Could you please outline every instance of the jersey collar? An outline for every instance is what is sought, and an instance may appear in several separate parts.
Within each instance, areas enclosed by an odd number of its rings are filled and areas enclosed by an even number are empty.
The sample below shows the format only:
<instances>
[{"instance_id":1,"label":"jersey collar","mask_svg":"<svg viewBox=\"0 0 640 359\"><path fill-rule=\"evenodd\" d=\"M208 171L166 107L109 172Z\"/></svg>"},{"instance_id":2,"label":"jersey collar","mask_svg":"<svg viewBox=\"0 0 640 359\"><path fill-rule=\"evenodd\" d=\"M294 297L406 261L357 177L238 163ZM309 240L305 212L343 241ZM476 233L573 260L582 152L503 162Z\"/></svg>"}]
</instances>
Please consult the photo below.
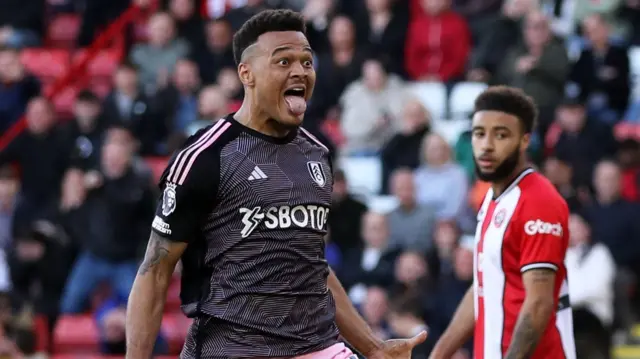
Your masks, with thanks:
<instances>
[{"instance_id":1,"label":"jersey collar","mask_svg":"<svg viewBox=\"0 0 640 359\"><path fill-rule=\"evenodd\" d=\"M508 192L509 192L518 185L521 180L528 175L534 172L534 169L529 167L529 168L524 169L507 187L497 198L494 198L494 201L499 202L501 198L505 197Z\"/></svg>"}]
</instances>

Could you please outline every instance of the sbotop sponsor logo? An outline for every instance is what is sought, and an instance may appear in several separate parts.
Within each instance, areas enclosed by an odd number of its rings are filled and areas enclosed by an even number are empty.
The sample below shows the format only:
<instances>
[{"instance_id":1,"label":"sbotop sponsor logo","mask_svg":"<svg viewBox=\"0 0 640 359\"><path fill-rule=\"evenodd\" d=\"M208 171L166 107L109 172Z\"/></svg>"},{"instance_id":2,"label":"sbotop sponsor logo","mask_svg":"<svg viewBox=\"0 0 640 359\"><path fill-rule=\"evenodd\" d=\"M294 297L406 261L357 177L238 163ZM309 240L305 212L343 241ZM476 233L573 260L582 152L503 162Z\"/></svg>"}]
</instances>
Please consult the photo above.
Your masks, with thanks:
<instances>
[{"instance_id":1,"label":"sbotop sponsor logo","mask_svg":"<svg viewBox=\"0 0 640 359\"><path fill-rule=\"evenodd\" d=\"M291 227L310 228L324 231L330 209L315 205L299 205L297 206L292 206L271 207L263 211L261 207L247 208L240 208L239 212L243 215L242 222L244 226L241 232L243 238L248 237L262 222L267 229L287 228Z\"/></svg>"},{"instance_id":2,"label":"sbotop sponsor logo","mask_svg":"<svg viewBox=\"0 0 640 359\"><path fill-rule=\"evenodd\" d=\"M545 222L539 219L535 220L531 220L525 223L524 228L525 233L532 236L538 234L550 234L554 236L561 237L563 234L563 229L561 224L559 223L552 224L552 223Z\"/></svg>"}]
</instances>

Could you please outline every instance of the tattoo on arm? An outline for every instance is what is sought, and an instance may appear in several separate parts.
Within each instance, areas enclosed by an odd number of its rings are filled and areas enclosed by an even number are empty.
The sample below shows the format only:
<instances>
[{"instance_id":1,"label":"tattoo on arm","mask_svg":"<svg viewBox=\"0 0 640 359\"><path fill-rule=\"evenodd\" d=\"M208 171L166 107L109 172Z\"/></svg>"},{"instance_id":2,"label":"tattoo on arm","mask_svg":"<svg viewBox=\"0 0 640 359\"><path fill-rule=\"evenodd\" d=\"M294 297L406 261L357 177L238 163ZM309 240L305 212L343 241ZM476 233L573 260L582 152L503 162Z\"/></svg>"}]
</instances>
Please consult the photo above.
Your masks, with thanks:
<instances>
[{"instance_id":1,"label":"tattoo on arm","mask_svg":"<svg viewBox=\"0 0 640 359\"><path fill-rule=\"evenodd\" d=\"M549 306L548 304L540 305L535 304L530 306L523 306L520 316L516 325L511 344L504 359L528 359L533 355L537 347L539 341L546 327L550 315L553 310L553 305ZM527 298L532 293L534 298L548 297L552 295L556 273L548 269L534 269L527 272L523 275L523 279L527 292ZM535 300L531 303L550 303L546 301L540 302Z\"/></svg>"},{"instance_id":2,"label":"tattoo on arm","mask_svg":"<svg viewBox=\"0 0 640 359\"><path fill-rule=\"evenodd\" d=\"M164 258L169 254L169 244L167 240L153 233L150 237L144 259L139 269L138 274L142 276L148 272L155 266Z\"/></svg>"},{"instance_id":3,"label":"tattoo on arm","mask_svg":"<svg viewBox=\"0 0 640 359\"><path fill-rule=\"evenodd\" d=\"M526 314L520 318L515 328L511 345L504 359L529 359L533 354L540 338L541 332L535 329L533 323L529 314Z\"/></svg>"}]
</instances>

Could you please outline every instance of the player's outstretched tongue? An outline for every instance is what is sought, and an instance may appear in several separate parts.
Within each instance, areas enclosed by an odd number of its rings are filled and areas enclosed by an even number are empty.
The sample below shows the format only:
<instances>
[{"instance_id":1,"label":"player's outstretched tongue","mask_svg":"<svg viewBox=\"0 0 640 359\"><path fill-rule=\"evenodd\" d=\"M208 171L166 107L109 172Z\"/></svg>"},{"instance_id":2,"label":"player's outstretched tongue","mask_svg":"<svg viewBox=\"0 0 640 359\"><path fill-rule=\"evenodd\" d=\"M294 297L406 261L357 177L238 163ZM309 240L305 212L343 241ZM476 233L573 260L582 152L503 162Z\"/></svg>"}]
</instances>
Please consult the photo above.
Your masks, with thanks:
<instances>
[{"instance_id":1,"label":"player's outstretched tongue","mask_svg":"<svg viewBox=\"0 0 640 359\"><path fill-rule=\"evenodd\" d=\"M299 96L287 95L289 96L285 96L285 100L291 112L298 116L303 114L306 110L307 106L305 99Z\"/></svg>"}]
</instances>

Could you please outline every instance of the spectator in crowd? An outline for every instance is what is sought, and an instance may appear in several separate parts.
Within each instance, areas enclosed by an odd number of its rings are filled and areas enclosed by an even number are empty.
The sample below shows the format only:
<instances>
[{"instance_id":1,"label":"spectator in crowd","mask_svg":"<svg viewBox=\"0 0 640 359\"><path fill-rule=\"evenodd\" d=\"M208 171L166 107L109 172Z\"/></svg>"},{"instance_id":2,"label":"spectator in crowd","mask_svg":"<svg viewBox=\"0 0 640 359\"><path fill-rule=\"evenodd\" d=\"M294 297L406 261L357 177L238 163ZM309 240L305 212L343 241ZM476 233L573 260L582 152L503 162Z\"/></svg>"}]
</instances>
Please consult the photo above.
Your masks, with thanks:
<instances>
[{"instance_id":1,"label":"spectator in crowd","mask_svg":"<svg viewBox=\"0 0 640 359\"><path fill-rule=\"evenodd\" d=\"M29 101L40 94L40 81L33 76L27 73L23 65L20 60L20 51L10 48L0 48L0 133L3 133L21 117L25 110Z\"/></svg>"},{"instance_id":2,"label":"spectator in crowd","mask_svg":"<svg viewBox=\"0 0 640 359\"><path fill-rule=\"evenodd\" d=\"M175 30L175 23L169 14L160 12L155 14L149 19L147 31L148 35L148 42L144 44L139 44L135 45L131 52L130 57L131 61L138 67L139 75L139 83L146 94L151 95L155 93L159 87L168 82L171 75L178 60L185 57L189 54L189 45L184 39L176 37Z\"/></svg>"},{"instance_id":3,"label":"spectator in crowd","mask_svg":"<svg viewBox=\"0 0 640 359\"><path fill-rule=\"evenodd\" d=\"M616 151L616 143L610 127L588 117L585 107L579 98L573 97L566 97L559 106L557 112L556 122L561 130L559 137L553 148L553 152L570 164L573 170L573 177L572 182L579 188L590 186L594 164L604 158L614 156Z\"/></svg>"},{"instance_id":4,"label":"spectator in crowd","mask_svg":"<svg viewBox=\"0 0 640 359\"><path fill-rule=\"evenodd\" d=\"M361 71L365 58L365 51L356 47L355 30L353 23L347 16L337 16L331 21L328 34L330 49L327 53L321 54L318 59L317 70L318 75L313 99L308 110L308 115L305 119L305 126L314 127L318 124L309 123L308 119L317 122L327 116L330 110L335 110L339 102L339 98L349 84L361 77Z\"/></svg>"},{"instance_id":5,"label":"spectator in crowd","mask_svg":"<svg viewBox=\"0 0 640 359\"><path fill-rule=\"evenodd\" d=\"M595 352L600 354L594 358L609 358L611 331L614 315L614 281L616 273L616 266L609 250L604 244L592 242L589 225L586 219L580 215L573 213L569 220L570 246L567 252L565 261L568 275L571 279L568 283L576 336L578 357L587 358ZM581 352L581 349L585 349L589 351Z\"/></svg>"},{"instance_id":6,"label":"spectator in crowd","mask_svg":"<svg viewBox=\"0 0 640 359\"><path fill-rule=\"evenodd\" d=\"M190 49L196 49L202 47L205 43L204 21L196 10L196 0L170 0L169 2L167 11L175 21L176 31L177 36L187 41Z\"/></svg>"},{"instance_id":7,"label":"spectator in crowd","mask_svg":"<svg viewBox=\"0 0 640 359\"><path fill-rule=\"evenodd\" d=\"M411 337L417 333L428 328L425 322L426 311L422 304L422 299L420 295L416 293L409 293L409 294L397 297L392 302L388 319L393 335L399 337ZM426 342L415 348L412 352L412 358L417 359L427 359L434 342L430 337Z\"/></svg>"},{"instance_id":8,"label":"spectator in crowd","mask_svg":"<svg viewBox=\"0 0 640 359\"><path fill-rule=\"evenodd\" d=\"M437 274L433 269L437 269L434 263L428 262L425 254L413 251L403 251L397 258L394 265L394 278L395 282L392 288L392 292L396 297L419 295L423 301L423 308L428 306L432 300L428 294L433 294L433 291Z\"/></svg>"},{"instance_id":9,"label":"spectator in crowd","mask_svg":"<svg viewBox=\"0 0 640 359\"><path fill-rule=\"evenodd\" d=\"M342 114L340 122L345 141L343 151L348 155L376 155L382 147L393 135L397 131L406 97L405 85L397 75L388 74L382 62L376 59L370 59L364 62L362 72L362 79L352 82L346 89L340 99Z\"/></svg>"},{"instance_id":10,"label":"spectator in crowd","mask_svg":"<svg viewBox=\"0 0 640 359\"><path fill-rule=\"evenodd\" d=\"M177 62L174 73L169 84L157 92L152 102L154 117L159 123L157 124L158 132L156 136L158 149L156 151L160 153L168 153L166 147L166 142L173 133L184 134L189 126L194 122L198 120L198 97L197 93L200 87L200 79L197 66L191 61L186 59L182 59Z\"/></svg>"},{"instance_id":11,"label":"spectator in crowd","mask_svg":"<svg viewBox=\"0 0 640 359\"><path fill-rule=\"evenodd\" d=\"M362 247L361 226L363 216L367 211L367 206L352 196L348 191L348 185L345 173L341 170L336 170L333 177L334 181L333 185L331 215L328 220L331 231L332 242L336 243L344 254Z\"/></svg>"},{"instance_id":12,"label":"spectator in crowd","mask_svg":"<svg viewBox=\"0 0 640 359\"><path fill-rule=\"evenodd\" d=\"M377 286L388 287L393 283L394 277L394 263L397 256L397 252L388 250L387 246L388 234L388 230L385 216L381 214L373 212L368 212L362 219L362 235L365 244L363 248L354 249L346 253L342 272L340 279L354 304L360 305L366 296L368 286Z\"/></svg>"},{"instance_id":13,"label":"spectator in crowd","mask_svg":"<svg viewBox=\"0 0 640 359\"><path fill-rule=\"evenodd\" d=\"M522 43L522 21L526 14L530 12L536 8L537 2L533 0L506 0L503 4L500 15L486 35L480 38L477 46L473 52L470 65L470 69L467 74L467 79L471 81L483 82L487 82L491 80L493 75L499 70L499 66L503 60L512 48Z\"/></svg>"},{"instance_id":14,"label":"spectator in crowd","mask_svg":"<svg viewBox=\"0 0 640 359\"><path fill-rule=\"evenodd\" d=\"M625 20L630 24L630 30L629 39L630 44L635 45L635 46L640 45L640 0L625 0L622 5L621 17Z\"/></svg>"},{"instance_id":15,"label":"spectator in crowd","mask_svg":"<svg viewBox=\"0 0 640 359\"><path fill-rule=\"evenodd\" d=\"M568 204L570 211L574 212L580 210L582 206L579 193L572 184L573 174L573 170L570 164L554 156L547 158L544 162L542 171L545 176L552 183ZM584 187L580 190L585 191Z\"/></svg>"},{"instance_id":16,"label":"spectator in crowd","mask_svg":"<svg viewBox=\"0 0 640 359\"><path fill-rule=\"evenodd\" d=\"M148 230L148 224L152 216L154 197L151 193L149 178L138 173L131 164L135 146L131 133L125 128L110 128L101 154L101 168L88 174L85 180L85 186L89 192L82 206L81 213L85 220L74 221L82 234L83 248L68 279L61 305L62 313L80 313L85 309L86 301L101 281L109 281L116 295L127 298L136 274L138 265L137 259L143 246Z\"/></svg>"},{"instance_id":17,"label":"spectator in crowd","mask_svg":"<svg viewBox=\"0 0 640 359\"><path fill-rule=\"evenodd\" d=\"M454 254L457 247L464 237L461 235L460 230L454 221L441 221L436 224L434 234L434 247L431 254L435 254L439 264L439 275L448 275L454 271Z\"/></svg>"},{"instance_id":18,"label":"spectator in crowd","mask_svg":"<svg viewBox=\"0 0 640 359\"><path fill-rule=\"evenodd\" d=\"M431 123L431 117L429 113L422 103L416 99L412 98L405 102L401 117L399 120L399 130L384 146L380 155L382 164L382 189L383 193L387 193L389 189L389 178L392 172L399 168L405 167L414 170L420 165L420 151L421 145L426 134L430 131Z\"/></svg>"},{"instance_id":19,"label":"spectator in crowd","mask_svg":"<svg viewBox=\"0 0 640 359\"><path fill-rule=\"evenodd\" d=\"M582 51L579 60L574 64L571 72L570 81L578 87L580 92L580 98L586 103L590 117L612 124L617 123L621 118L628 105L630 93L630 67L627 49L611 44L609 36L609 26L600 14L594 14L584 19L583 28L589 43L590 47Z\"/></svg>"},{"instance_id":20,"label":"spectator in crowd","mask_svg":"<svg viewBox=\"0 0 640 359\"><path fill-rule=\"evenodd\" d=\"M0 165L16 162L21 168L21 190L14 217L14 230L19 230L30 227L32 222L44 215L48 206L57 199L60 190L59 186L63 176L69 164L70 152L69 144L65 143L60 131L55 127L56 119L50 103L42 97L36 97L29 102L26 113L27 128L10 143L5 149L0 152Z\"/></svg>"},{"instance_id":21,"label":"spectator in crowd","mask_svg":"<svg viewBox=\"0 0 640 359\"><path fill-rule=\"evenodd\" d=\"M609 160L603 160L597 164L594 174L595 200L586 210L586 214L590 220L591 230L593 241L605 244L611 252L615 262L618 267L633 273L637 276L639 272L637 259L640 254L640 244L630 238L640 238L640 209L637 204L627 202L621 198L621 169L618 164Z\"/></svg>"},{"instance_id":22,"label":"spectator in crowd","mask_svg":"<svg viewBox=\"0 0 640 359\"><path fill-rule=\"evenodd\" d=\"M434 342L442 335L451 321L457 308L457 304L461 301L465 294L473 283L473 240L468 243L461 243L455 246L452 252L452 271L443 275L439 280L437 289L434 296L435 300L430 319L427 323L430 329L430 333ZM472 349L472 343L468 342L460 352L459 355L471 353Z\"/></svg>"},{"instance_id":23,"label":"spectator in crowd","mask_svg":"<svg viewBox=\"0 0 640 359\"><path fill-rule=\"evenodd\" d=\"M235 67L230 66L221 69L218 74L216 82L220 89L228 99L232 101L231 108L231 112L235 112L240 108L244 94L244 90L242 84L239 79Z\"/></svg>"},{"instance_id":24,"label":"spectator in crowd","mask_svg":"<svg viewBox=\"0 0 640 359\"><path fill-rule=\"evenodd\" d=\"M640 202L640 142L631 138L630 138L620 142L617 157L619 163L623 171L622 176L622 185L621 194L624 199L631 202Z\"/></svg>"},{"instance_id":25,"label":"spectator in crowd","mask_svg":"<svg viewBox=\"0 0 640 359\"><path fill-rule=\"evenodd\" d=\"M336 272L340 272L342 263L342 253L339 247L332 241L331 236L330 229L328 229L328 233L325 237L325 257L329 266Z\"/></svg>"},{"instance_id":26,"label":"spectator in crowd","mask_svg":"<svg viewBox=\"0 0 640 359\"><path fill-rule=\"evenodd\" d=\"M404 76L404 46L406 39L409 16L408 12L401 2L390 0L366 0L363 8L355 14L355 20L357 32L357 38L361 46L366 49L367 53L371 56L377 57L387 64L388 71L397 75Z\"/></svg>"},{"instance_id":27,"label":"spectator in crowd","mask_svg":"<svg viewBox=\"0 0 640 359\"><path fill-rule=\"evenodd\" d=\"M114 87L112 92L108 95L103 104L103 109L104 121L109 124L129 127L140 143L140 147L139 151L144 155L155 154L155 149L154 142L157 132L157 122L153 117L151 103L150 99L141 91L138 85L138 73L136 67L130 63L124 62L117 69L114 76Z\"/></svg>"},{"instance_id":28,"label":"spectator in crowd","mask_svg":"<svg viewBox=\"0 0 640 359\"><path fill-rule=\"evenodd\" d=\"M379 339L386 340L391 338L391 332L387 320L389 305L389 299L387 291L384 288L376 286L372 286L367 289L367 293L364 301L361 306L361 312L363 317Z\"/></svg>"},{"instance_id":29,"label":"spectator in crowd","mask_svg":"<svg viewBox=\"0 0 640 359\"><path fill-rule=\"evenodd\" d=\"M95 312L95 316L100 335L101 346L100 349L101 353L109 355L124 355L126 352L125 330L127 297L121 298L117 296L112 296L105 300ZM168 348L168 344L162 332L161 331L156 339L153 355L163 355L167 354Z\"/></svg>"},{"instance_id":30,"label":"spectator in crowd","mask_svg":"<svg viewBox=\"0 0 640 359\"><path fill-rule=\"evenodd\" d=\"M451 0L421 0L421 5L424 12L423 16L416 16L410 20L405 49L405 68L411 80L428 81L437 81L448 82L458 80L463 76L470 51L471 41L469 30L465 18L451 10Z\"/></svg>"},{"instance_id":31,"label":"spectator in crowd","mask_svg":"<svg viewBox=\"0 0 640 359\"><path fill-rule=\"evenodd\" d=\"M190 135L194 134L198 129L203 128L220 119L225 117L229 112L229 102L220 86L211 85L204 88L200 91L198 102L198 120L192 123L186 128L184 132L180 132L174 133L174 137L176 138L183 134Z\"/></svg>"},{"instance_id":32,"label":"spectator in crowd","mask_svg":"<svg viewBox=\"0 0 640 359\"><path fill-rule=\"evenodd\" d=\"M536 11L529 13L526 17L523 32L524 43L512 49L501 64L496 80L499 83L521 88L534 99L540 109L539 125L539 131L543 138L552 119L553 110L564 94L566 78L569 70L569 63L566 50L562 42L554 37L551 32L548 18L540 12Z\"/></svg>"},{"instance_id":33,"label":"spectator in crowd","mask_svg":"<svg viewBox=\"0 0 640 359\"><path fill-rule=\"evenodd\" d=\"M106 124L101 115L102 109L101 100L92 92L88 90L83 90L77 96L73 109L74 117L74 121L70 121L65 124L64 132L65 141L67 141L72 145L71 160L71 164L76 167L84 169L94 168L99 162L99 150L101 147Z\"/></svg>"},{"instance_id":34,"label":"spectator in crowd","mask_svg":"<svg viewBox=\"0 0 640 359\"><path fill-rule=\"evenodd\" d=\"M2 0L0 3L0 33L0 46L4 46L16 48L37 46L40 42L44 34L45 4L43 0Z\"/></svg>"},{"instance_id":35,"label":"spectator in crowd","mask_svg":"<svg viewBox=\"0 0 640 359\"><path fill-rule=\"evenodd\" d=\"M605 0L596 2L582 1L576 1L573 13L576 24L582 24L586 18L593 14L599 14L606 23L610 24L612 28L612 35L621 40L626 36L628 32L627 25L622 17L619 16L624 1L616 0Z\"/></svg>"},{"instance_id":36,"label":"spectator in crowd","mask_svg":"<svg viewBox=\"0 0 640 359\"><path fill-rule=\"evenodd\" d=\"M627 109L623 117L623 121L633 122L636 123L640 123L640 98L637 97L639 96L634 96L630 105Z\"/></svg>"},{"instance_id":37,"label":"spectator in crowd","mask_svg":"<svg viewBox=\"0 0 640 359\"><path fill-rule=\"evenodd\" d=\"M212 20L206 25L205 32L205 45L193 48L192 57L197 64L204 84L214 84L221 69L228 67L235 68L232 47L232 32L230 24L226 20L220 19Z\"/></svg>"},{"instance_id":38,"label":"spectator in crowd","mask_svg":"<svg viewBox=\"0 0 640 359\"><path fill-rule=\"evenodd\" d=\"M418 203L434 208L438 219L443 220L455 219L462 211L466 202L468 189L467 175L460 165L452 161L452 155L450 147L442 136L432 133L424 138L422 151L424 160L424 164L415 171L415 180Z\"/></svg>"},{"instance_id":39,"label":"spectator in crowd","mask_svg":"<svg viewBox=\"0 0 640 359\"><path fill-rule=\"evenodd\" d=\"M398 169L393 174L391 178L391 189L392 193L398 200L399 206L387 215L387 219L389 230L388 248L393 249L414 251L426 254L433 248L433 237L436 225L436 215L434 210L426 205L418 204L416 197L415 186L413 172L409 169Z\"/></svg>"},{"instance_id":40,"label":"spectator in crowd","mask_svg":"<svg viewBox=\"0 0 640 359\"><path fill-rule=\"evenodd\" d=\"M328 30L330 21L334 14L338 2L333 0L306 0L302 1L298 0L285 0L285 2L300 2L300 11L306 21L307 29L307 39L314 50L318 53L326 53L330 51L330 48L328 38Z\"/></svg>"},{"instance_id":41,"label":"spectator in crowd","mask_svg":"<svg viewBox=\"0 0 640 359\"><path fill-rule=\"evenodd\" d=\"M17 197L19 189L19 179L15 170L13 167L6 165L0 168L0 251L5 251L10 249L13 244L13 215L17 200Z\"/></svg>"}]
</instances>

